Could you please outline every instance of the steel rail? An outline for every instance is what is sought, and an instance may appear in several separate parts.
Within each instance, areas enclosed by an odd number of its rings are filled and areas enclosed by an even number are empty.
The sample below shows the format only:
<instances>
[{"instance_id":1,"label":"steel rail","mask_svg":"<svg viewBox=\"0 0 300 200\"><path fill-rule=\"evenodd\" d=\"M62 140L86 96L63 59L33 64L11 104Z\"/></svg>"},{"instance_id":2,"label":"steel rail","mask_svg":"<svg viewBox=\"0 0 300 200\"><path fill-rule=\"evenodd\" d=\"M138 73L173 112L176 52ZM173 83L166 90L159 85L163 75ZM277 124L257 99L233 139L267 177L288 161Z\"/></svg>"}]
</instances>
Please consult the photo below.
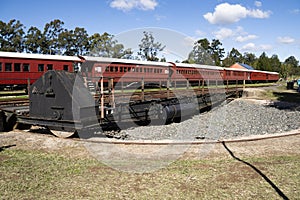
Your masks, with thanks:
<instances>
[{"instance_id":1,"label":"steel rail","mask_svg":"<svg viewBox=\"0 0 300 200\"><path fill-rule=\"evenodd\" d=\"M300 133L298 129L297 132L290 132L282 134L259 135L256 137L252 135L251 137L247 138L236 138L228 139L216 140L196 141L193 140L189 141L176 141L162 140L158 141L148 140L138 140L118 141L110 139L96 140L89 139L73 138L65 138L63 139L72 140L86 142L92 143L107 144L128 145L154 145L152 146L161 145L196 145L209 144L230 143L251 142L255 141L271 139L275 139L285 137L300 135Z\"/></svg>"}]
</instances>

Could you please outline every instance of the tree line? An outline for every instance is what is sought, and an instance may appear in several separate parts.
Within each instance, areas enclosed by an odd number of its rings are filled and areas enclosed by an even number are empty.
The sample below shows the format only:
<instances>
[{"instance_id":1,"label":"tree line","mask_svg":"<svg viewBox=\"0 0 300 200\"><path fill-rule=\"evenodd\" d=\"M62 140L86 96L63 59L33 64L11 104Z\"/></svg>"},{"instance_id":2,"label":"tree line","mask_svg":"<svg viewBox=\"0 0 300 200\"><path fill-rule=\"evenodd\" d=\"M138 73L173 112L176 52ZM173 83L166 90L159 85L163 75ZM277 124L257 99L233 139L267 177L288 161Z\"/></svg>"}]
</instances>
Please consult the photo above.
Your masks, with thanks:
<instances>
[{"instance_id":1,"label":"tree line","mask_svg":"<svg viewBox=\"0 0 300 200\"><path fill-rule=\"evenodd\" d=\"M236 63L243 63L252 66L255 70L272 71L280 73L281 77L286 78L295 75L300 77L300 69L299 62L294 56L290 56L283 62L279 61L278 55L275 54L270 57L264 52L258 57L253 53L244 52L244 54L240 53L237 49L233 48L228 52L226 58L224 48L222 48L222 44L218 39L214 39L210 42L207 38L201 39L195 42L192 50L189 55L187 60L182 61L188 63L198 63L210 65L215 65L225 67L229 67Z\"/></svg>"},{"instance_id":2,"label":"tree line","mask_svg":"<svg viewBox=\"0 0 300 200\"><path fill-rule=\"evenodd\" d=\"M26 27L18 20L13 19L6 23L0 20L0 51L21 52L45 54L58 55L67 55L71 56L78 55L86 55L106 57L132 59L138 59L154 61L167 61L164 57L159 58L159 52L163 51L166 46L156 41L152 34L148 32L143 32L144 35L139 44L139 51L135 57L131 49L125 47L115 39L113 35L105 32L103 34L95 33L90 36L84 28L77 27L71 30L64 28L64 22L58 19L45 24L44 28L41 30L36 27L32 26L26 31ZM233 48L225 55L225 51L221 43L218 39L214 39L210 42L207 38L196 40L187 59L181 62L222 66L223 67L228 67L236 63L244 63L249 65L258 70L272 71L279 72L283 78L293 75L300 75L300 70L299 61L293 56L288 57L284 62L280 61L277 55L273 55L269 58L264 51L258 58L255 54L246 52L242 55L237 49Z\"/></svg>"},{"instance_id":3,"label":"tree line","mask_svg":"<svg viewBox=\"0 0 300 200\"><path fill-rule=\"evenodd\" d=\"M118 43L118 41L114 39L114 36L105 32L102 34L96 33L90 36L88 34L85 28L76 27L75 29L71 30L64 28L64 22L58 19L57 19L45 24L43 30L41 30L36 27L32 26L25 32L25 26L18 20L13 19L7 23L0 21L0 51L23 52L56 55L66 55L70 56L79 55L93 55L97 54L97 56L111 57L120 58L132 53L130 49L125 49L123 45Z\"/></svg>"}]
</instances>

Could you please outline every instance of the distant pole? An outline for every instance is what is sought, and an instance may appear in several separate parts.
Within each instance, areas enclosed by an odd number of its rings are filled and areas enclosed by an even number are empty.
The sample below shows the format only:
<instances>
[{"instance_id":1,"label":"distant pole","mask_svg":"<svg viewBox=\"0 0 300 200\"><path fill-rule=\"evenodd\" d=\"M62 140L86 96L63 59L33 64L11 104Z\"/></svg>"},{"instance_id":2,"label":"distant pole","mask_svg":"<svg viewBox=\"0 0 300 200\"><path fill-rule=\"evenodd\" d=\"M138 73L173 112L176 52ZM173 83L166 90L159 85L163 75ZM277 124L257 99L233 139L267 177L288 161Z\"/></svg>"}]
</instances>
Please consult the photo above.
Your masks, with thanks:
<instances>
[{"instance_id":1,"label":"distant pole","mask_svg":"<svg viewBox=\"0 0 300 200\"><path fill-rule=\"evenodd\" d=\"M30 83L30 78L28 78L27 81L27 92L29 95Z\"/></svg>"},{"instance_id":2,"label":"distant pole","mask_svg":"<svg viewBox=\"0 0 300 200\"><path fill-rule=\"evenodd\" d=\"M145 81L144 83L144 78L143 76L141 81L143 81L141 83L143 84L141 85L142 95L141 100L144 101L145 100L144 97L144 87Z\"/></svg>"},{"instance_id":3,"label":"distant pole","mask_svg":"<svg viewBox=\"0 0 300 200\"><path fill-rule=\"evenodd\" d=\"M101 119L105 118L104 117L104 91L103 80L103 76L101 76L100 79L100 87L101 101Z\"/></svg>"}]
</instances>

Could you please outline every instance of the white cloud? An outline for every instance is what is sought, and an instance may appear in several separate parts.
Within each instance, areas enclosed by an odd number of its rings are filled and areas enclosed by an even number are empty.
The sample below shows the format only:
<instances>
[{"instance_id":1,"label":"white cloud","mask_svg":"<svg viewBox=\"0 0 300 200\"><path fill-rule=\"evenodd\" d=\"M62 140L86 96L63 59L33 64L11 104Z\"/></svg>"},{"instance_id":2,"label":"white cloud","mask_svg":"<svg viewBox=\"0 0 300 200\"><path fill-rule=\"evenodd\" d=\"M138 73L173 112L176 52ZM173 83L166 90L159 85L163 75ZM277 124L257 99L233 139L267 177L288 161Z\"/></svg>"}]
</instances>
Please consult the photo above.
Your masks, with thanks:
<instances>
[{"instance_id":1,"label":"white cloud","mask_svg":"<svg viewBox=\"0 0 300 200\"><path fill-rule=\"evenodd\" d=\"M236 37L235 41L240 42L244 42L250 40L252 40L258 38L258 36L254 35L253 35L249 34L251 35L241 36Z\"/></svg>"},{"instance_id":2,"label":"white cloud","mask_svg":"<svg viewBox=\"0 0 300 200\"><path fill-rule=\"evenodd\" d=\"M259 18L263 19L264 18L268 18L270 16L271 12L269 11L264 11L257 9L253 10L248 10L248 16L255 18Z\"/></svg>"},{"instance_id":3,"label":"white cloud","mask_svg":"<svg viewBox=\"0 0 300 200\"><path fill-rule=\"evenodd\" d=\"M277 40L279 43L288 44L294 43L295 41L295 39L287 36L285 37L278 37Z\"/></svg>"},{"instance_id":4,"label":"white cloud","mask_svg":"<svg viewBox=\"0 0 300 200\"><path fill-rule=\"evenodd\" d=\"M214 13L210 13L210 12L203 15L205 19L209 21L212 24L228 24L232 23L237 22L242 18L245 18L246 16L247 9L237 4L235 5L231 5L227 3L222 3L224 4L220 4L215 7L215 11Z\"/></svg>"},{"instance_id":5,"label":"white cloud","mask_svg":"<svg viewBox=\"0 0 300 200\"><path fill-rule=\"evenodd\" d=\"M213 32L213 33L216 39L222 40L230 37L234 36L234 34L235 34L233 30L228 28L222 28L218 30L219 31Z\"/></svg>"},{"instance_id":6,"label":"white cloud","mask_svg":"<svg viewBox=\"0 0 300 200\"><path fill-rule=\"evenodd\" d=\"M155 8L158 4L156 1L157 0L114 0L110 3L110 7L118 9L124 11L128 11L134 9L134 8L142 10L154 10Z\"/></svg>"},{"instance_id":7,"label":"white cloud","mask_svg":"<svg viewBox=\"0 0 300 200\"><path fill-rule=\"evenodd\" d=\"M241 50L246 51L256 51L256 45L253 43L249 43L245 45L241 48Z\"/></svg>"},{"instance_id":8,"label":"white cloud","mask_svg":"<svg viewBox=\"0 0 300 200\"><path fill-rule=\"evenodd\" d=\"M295 9L289 12L293 13L291 14L299 14L300 13L300 9Z\"/></svg>"},{"instance_id":9,"label":"white cloud","mask_svg":"<svg viewBox=\"0 0 300 200\"><path fill-rule=\"evenodd\" d=\"M259 18L267 18L272 13L269 11L263 11L258 9L252 10L250 10L244 7L239 4L235 4L223 3L216 6L214 11L213 13L209 12L202 16L210 23L213 24L231 24L239 21L244 18L248 17Z\"/></svg>"},{"instance_id":10,"label":"white cloud","mask_svg":"<svg viewBox=\"0 0 300 200\"><path fill-rule=\"evenodd\" d=\"M266 44L261 44L263 45L259 45L259 50L266 51L271 50L273 48L272 45Z\"/></svg>"},{"instance_id":11,"label":"white cloud","mask_svg":"<svg viewBox=\"0 0 300 200\"><path fill-rule=\"evenodd\" d=\"M200 30L196 30L195 33L197 36L201 36L201 37L206 35L206 33Z\"/></svg>"},{"instance_id":12,"label":"white cloud","mask_svg":"<svg viewBox=\"0 0 300 200\"><path fill-rule=\"evenodd\" d=\"M261 7L262 5L263 4L259 1L255 1L254 3L256 7Z\"/></svg>"},{"instance_id":13,"label":"white cloud","mask_svg":"<svg viewBox=\"0 0 300 200\"><path fill-rule=\"evenodd\" d=\"M272 49L272 46L268 44L257 45L253 43L249 43L245 45L240 49L243 51L255 52L260 51L267 51Z\"/></svg>"},{"instance_id":14,"label":"white cloud","mask_svg":"<svg viewBox=\"0 0 300 200\"><path fill-rule=\"evenodd\" d=\"M166 19L166 16L162 15L156 15L154 16L157 21L162 21L160 20Z\"/></svg>"},{"instance_id":15,"label":"white cloud","mask_svg":"<svg viewBox=\"0 0 300 200\"><path fill-rule=\"evenodd\" d=\"M193 47L195 42L197 41L197 38L188 36L184 38L183 43L184 46Z\"/></svg>"},{"instance_id":16,"label":"white cloud","mask_svg":"<svg viewBox=\"0 0 300 200\"><path fill-rule=\"evenodd\" d=\"M222 28L212 33L216 39L222 40L224 39L236 37L233 39L238 42L244 42L258 38L259 37L253 34L248 34L248 33L244 31L243 27L239 26L236 29Z\"/></svg>"}]
</instances>

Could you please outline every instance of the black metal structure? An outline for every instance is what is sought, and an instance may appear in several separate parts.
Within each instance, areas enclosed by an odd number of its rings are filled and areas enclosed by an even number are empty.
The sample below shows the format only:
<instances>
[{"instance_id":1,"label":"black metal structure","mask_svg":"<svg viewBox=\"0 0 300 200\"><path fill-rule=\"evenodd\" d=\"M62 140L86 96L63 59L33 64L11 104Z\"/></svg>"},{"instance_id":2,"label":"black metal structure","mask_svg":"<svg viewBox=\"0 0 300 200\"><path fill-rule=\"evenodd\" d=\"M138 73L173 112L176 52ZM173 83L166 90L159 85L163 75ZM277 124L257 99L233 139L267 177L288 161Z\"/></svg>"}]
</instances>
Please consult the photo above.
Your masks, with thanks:
<instances>
[{"instance_id":1,"label":"black metal structure","mask_svg":"<svg viewBox=\"0 0 300 200\"><path fill-rule=\"evenodd\" d=\"M18 123L46 126L53 131L59 131L74 132L82 127L98 121L99 106L85 85L82 77L75 74L63 71L48 71L30 87L29 96L29 116L18 116Z\"/></svg>"}]
</instances>

